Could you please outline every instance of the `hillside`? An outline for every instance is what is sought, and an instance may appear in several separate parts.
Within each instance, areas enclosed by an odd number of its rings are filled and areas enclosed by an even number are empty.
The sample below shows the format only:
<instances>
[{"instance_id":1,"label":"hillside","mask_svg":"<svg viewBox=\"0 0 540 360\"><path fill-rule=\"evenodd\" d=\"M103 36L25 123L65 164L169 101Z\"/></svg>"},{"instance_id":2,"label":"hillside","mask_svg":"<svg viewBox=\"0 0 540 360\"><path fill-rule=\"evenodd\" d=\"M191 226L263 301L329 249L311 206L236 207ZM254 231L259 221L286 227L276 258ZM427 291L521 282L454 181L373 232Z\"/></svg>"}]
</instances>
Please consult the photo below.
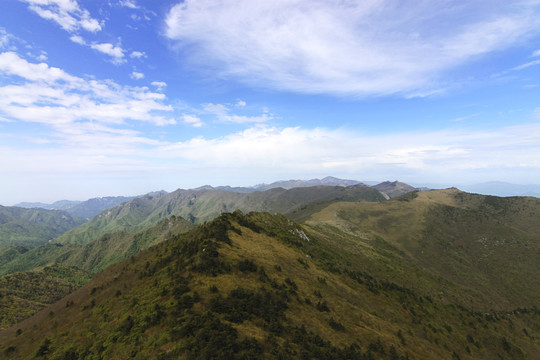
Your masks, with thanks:
<instances>
[{"instance_id":1,"label":"hillside","mask_svg":"<svg viewBox=\"0 0 540 360\"><path fill-rule=\"evenodd\" d=\"M129 232L136 232L151 226L161 219L174 215L187 219L196 224L211 220L223 212L238 210L247 212L252 211L263 211L285 213L289 212L311 203L340 200L345 201L385 201L384 197L376 190L364 185L358 185L349 187L333 186L322 186L288 189L279 188L249 193L240 193L228 191L212 190L184 190L180 189L170 193L155 193L136 198L128 202L102 212L86 224L59 237L55 242L64 244L71 243L84 244L95 239L107 233L122 231Z\"/></svg>"},{"instance_id":2,"label":"hillside","mask_svg":"<svg viewBox=\"0 0 540 360\"><path fill-rule=\"evenodd\" d=\"M0 265L0 276L16 272L27 271L49 265L56 264L76 267L92 274L97 273L112 264L137 253L171 237L187 231L193 227L191 223L179 217L173 216L162 220L148 229L134 233L118 232L106 234L83 246L71 244L50 243L24 252L14 252L10 260Z\"/></svg>"},{"instance_id":3,"label":"hillside","mask_svg":"<svg viewBox=\"0 0 540 360\"><path fill-rule=\"evenodd\" d=\"M184 219L172 216L159 222L149 229L133 234L122 232L107 234L83 246L54 244L49 244L24 252L20 253L12 249L16 256L12 256L11 260L4 263L0 266L0 299L1 308L0 313L0 329L12 325L60 299L90 280L91 276L111 265L165 240L189 230L194 226ZM7 251L5 257L11 253Z\"/></svg>"},{"instance_id":4,"label":"hillside","mask_svg":"<svg viewBox=\"0 0 540 360\"><path fill-rule=\"evenodd\" d=\"M491 309L506 310L516 307L530 307L540 303L540 263L537 258L540 251L540 200L535 198L502 198L464 193L456 189L410 193L398 199L381 203L352 203L336 202L324 207L309 207L291 214L291 218L305 223L309 228L334 242L337 234L340 238L338 252L342 255L343 261L353 263L377 273L379 277L397 282L401 286L414 287L416 291L448 303L455 303L482 311ZM385 251L374 252L374 246L378 246ZM430 276L416 275L425 270Z\"/></svg>"},{"instance_id":5,"label":"hillside","mask_svg":"<svg viewBox=\"0 0 540 360\"><path fill-rule=\"evenodd\" d=\"M349 263L341 258L339 250L328 246L329 239L296 224L283 216L258 213L246 214L222 214L218 219L158 245L113 266L98 275L87 285L45 310L7 330L0 332L0 352L7 359L55 358L116 358L157 359L263 358L272 359L295 358L340 359L533 359L540 351L540 312L533 310L479 312L422 294L415 289L399 285L358 264ZM373 256L385 253L384 243L373 242ZM430 278L429 272L418 268L416 276Z\"/></svg>"},{"instance_id":6,"label":"hillside","mask_svg":"<svg viewBox=\"0 0 540 360\"><path fill-rule=\"evenodd\" d=\"M8 207L0 206L0 248L5 247L22 246L26 248L30 248L41 245L57 237L67 231L84 223L84 219L69 214L63 211L38 209L27 209L16 207Z\"/></svg>"}]
</instances>

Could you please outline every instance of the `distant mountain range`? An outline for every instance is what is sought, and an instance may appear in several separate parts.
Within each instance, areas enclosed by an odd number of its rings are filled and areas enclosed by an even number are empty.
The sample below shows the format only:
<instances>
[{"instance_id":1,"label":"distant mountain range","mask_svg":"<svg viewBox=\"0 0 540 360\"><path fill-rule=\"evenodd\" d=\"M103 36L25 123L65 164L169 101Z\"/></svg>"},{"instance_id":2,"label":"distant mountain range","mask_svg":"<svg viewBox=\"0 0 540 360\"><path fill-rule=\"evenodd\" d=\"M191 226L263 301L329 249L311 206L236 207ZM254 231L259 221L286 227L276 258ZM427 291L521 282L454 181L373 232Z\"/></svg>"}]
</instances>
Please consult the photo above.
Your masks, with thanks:
<instances>
[{"instance_id":1,"label":"distant mountain range","mask_svg":"<svg viewBox=\"0 0 540 360\"><path fill-rule=\"evenodd\" d=\"M80 201L62 200L49 204L37 202L23 202L15 205L15 206L25 208L38 208L52 210L62 210L79 217L87 219L90 219L104 210L115 206L119 204L130 200L134 198L134 196L130 197L118 196L113 196L109 197L100 197L94 198L84 201Z\"/></svg>"},{"instance_id":2,"label":"distant mountain range","mask_svg":"<svg viewBox=\"0 0 540 360\"><path fill-rule=\"evenodd\" d=\"M506 197L511 196L527 196L540 197L540 185L533 184L523 185L495 181L465 185L433 184L415 187L398 181L386 181L379 183L372 181L361 181L328 176L322 179L301 180L301 179L282 180L266 184L265 183L247 187L218 186L204 185L191 190L214 190L241 193L250 193L278 188L288 189L317 186L339 186L344 187L356 185L364 185L371 186L385 194L390 198L400 196L409 191L448 188L454 186L466 192ZM62 200L53 203L29 202L22 202L15 205L16 207L31 208L39 208L51 210L62 210L76 216L84 218L89 220L101 212L120 204L141 196L121 196L98 197L84 201ZM168 193L162 190L150 193L151 195Z\"/></svg>"}]
</instances>

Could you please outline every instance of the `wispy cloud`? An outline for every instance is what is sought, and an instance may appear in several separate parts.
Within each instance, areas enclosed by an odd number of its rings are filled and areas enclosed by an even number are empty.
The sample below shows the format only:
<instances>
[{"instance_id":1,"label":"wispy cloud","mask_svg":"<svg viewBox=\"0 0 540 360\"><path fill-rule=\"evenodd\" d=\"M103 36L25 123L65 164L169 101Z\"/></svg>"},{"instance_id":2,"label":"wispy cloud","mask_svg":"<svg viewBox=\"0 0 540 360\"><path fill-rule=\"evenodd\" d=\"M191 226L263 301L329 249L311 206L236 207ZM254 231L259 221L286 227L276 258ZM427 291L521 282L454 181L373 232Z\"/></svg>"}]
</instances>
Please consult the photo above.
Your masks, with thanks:
<instances>
[{"instance_id":1,"label":"wispy cloud","mask_svg":"<svg viewBox=\"0 0 540 360\"><path fill-rule=\"evenodd\" d=\"M473 118L478 116L482 113L476 113L474 114L473 114L456 118L451 121L455 122L459 122Z\"/></svg>"},{"instance_id":2,"label":"wispy cloud","mask_svg":"<svg viewBox=\"0 0 540 360\"><path fill-rule=\"evenodd\" d=\"M53 21L66 31L71 33L81 29L91 32L96 32L102 30L100 22L96 19L92 18L90 14L87 10L80 7L76 0L19 0L29 4L29 9L44 19Z\"/></svg>"},{"instance_id":3,"label":"wispy cloud","mask_svg":"<svg viewBox=\"0 0 540 360\"><path fill-rule=\"evenodd\" d=\"M457 80L445 76L448 70L477 60L482 55L506 49L540 33L540 8L530 1L499 2L471 1L457 4L453 1L403 3L388 0L360 1L347 0L338 2L297 0L256 2L250 1L205 1L187 0L171 8L166 19L166 35L175 42L178 50L190 49L181 55L191 57L195 66L202 64L216 70L221 77L233 78L252 85L306 93L325 93L363 96L395 94L414 95L431 93Z\"/></svg>"},{"instance_id":4,"label":"wispy cloud","mask_svg":"<svg viewBox=\"0 0 540 360\"><path fill-rule=\"evenodd\" d=\"M534 60L521 65L515 67L510 70L522 70L533 66L540 65L540 60Z\"/></svg>"}]
</instances>

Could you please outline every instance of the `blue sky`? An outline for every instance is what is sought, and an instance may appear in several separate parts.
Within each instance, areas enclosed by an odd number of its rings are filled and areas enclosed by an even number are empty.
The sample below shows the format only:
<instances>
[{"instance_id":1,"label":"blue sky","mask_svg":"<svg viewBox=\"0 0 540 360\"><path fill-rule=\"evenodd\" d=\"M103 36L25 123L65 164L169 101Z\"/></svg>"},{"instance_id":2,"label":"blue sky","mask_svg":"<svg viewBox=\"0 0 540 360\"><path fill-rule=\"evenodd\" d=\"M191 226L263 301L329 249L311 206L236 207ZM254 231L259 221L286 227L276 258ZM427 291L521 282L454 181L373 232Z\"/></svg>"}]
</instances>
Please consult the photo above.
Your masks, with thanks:
<instances>
[{"instance_id":1,"label":"blue sky","mask_svg":"<svg viewBox=\"0 0 540 360\"><path fill-rule=\"evenodd\" d=\"M0 8L0 204L9 205L22 201L49 201L112 195L134 195L162 189L192 188L203 184L245 186L285 179L309 179L328 175L370 181L399 180L410 183L456 185L498 180L521 184L540 183L540 1L348 1L286 0L280 1L22 0L2 0Z\"/></svg>"}]
</instances>

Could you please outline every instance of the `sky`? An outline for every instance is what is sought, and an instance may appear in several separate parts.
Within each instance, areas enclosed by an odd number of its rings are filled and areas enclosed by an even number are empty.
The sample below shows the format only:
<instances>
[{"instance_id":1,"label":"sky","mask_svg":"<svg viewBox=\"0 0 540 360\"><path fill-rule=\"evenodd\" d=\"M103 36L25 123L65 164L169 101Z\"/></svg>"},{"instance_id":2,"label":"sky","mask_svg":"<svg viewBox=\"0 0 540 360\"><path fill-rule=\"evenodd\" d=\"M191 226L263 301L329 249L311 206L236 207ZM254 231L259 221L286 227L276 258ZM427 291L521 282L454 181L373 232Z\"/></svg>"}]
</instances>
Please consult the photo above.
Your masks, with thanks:
<instances>
[{"instance_id":1,"label":"sky","mask_svg":"<svg viewBox=\"0 0 540 360\"><path fill-rule=\"evenodd\" d=\"M417 185L444 184L449 186L501 180L518 184L540 183L540 1L452 0L445 1L353 0L173 0L1 0L0 9L0 205L10 205L24 201L84 200L97 196L138 195L153 191L213 185L247 186L287 179L309 179L329 176L366 181L398 180Z\"/></svg>"}]
</instances>

